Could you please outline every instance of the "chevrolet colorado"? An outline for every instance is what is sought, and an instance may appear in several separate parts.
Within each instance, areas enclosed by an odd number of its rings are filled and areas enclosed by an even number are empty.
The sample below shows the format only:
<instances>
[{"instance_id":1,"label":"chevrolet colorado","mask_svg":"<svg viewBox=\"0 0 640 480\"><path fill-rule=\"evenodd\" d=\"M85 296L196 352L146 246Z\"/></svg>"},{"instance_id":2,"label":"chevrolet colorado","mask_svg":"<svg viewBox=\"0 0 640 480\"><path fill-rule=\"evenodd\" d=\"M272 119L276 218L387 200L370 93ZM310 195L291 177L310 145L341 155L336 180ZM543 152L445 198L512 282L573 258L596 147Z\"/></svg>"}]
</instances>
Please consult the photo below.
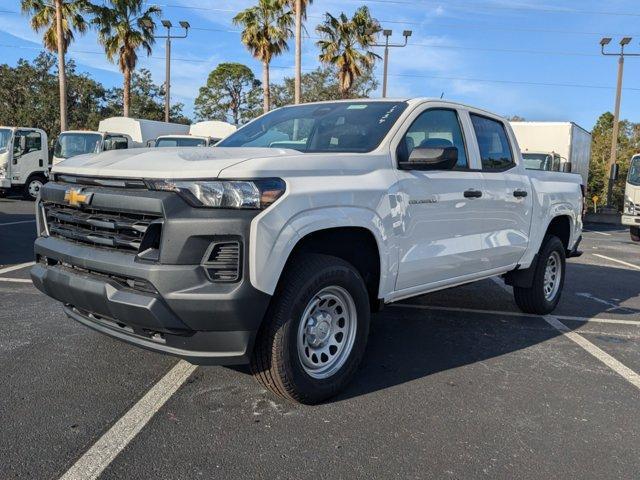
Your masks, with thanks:
<instances>
[{"instance_id":1,"label":"chevrolet colorado","mask_svg":"<svg viewBox=\"0 0 640 480\"><path fill-rule=\"evenodd\" d=\"M504 119L474 107L432 99L360 100L298 105L275 110L244 126L213 149L133 149L75 157L53 167L53 180L43 187L37 206L36 264L30 273L35 286L63 304L66 315L102 333L154 351L175 355L197 364L249 364L256 379L277 394L302 403L316 404L340 392L353 376L365 352L371 312L387 304L421 294L499 275L514 288L515 301L523 311L544 314L556 308L563 287L566 256L576 255L581 236L583 200L579 175L525 170L512 129Z\"/></svg>"}]
</instances>

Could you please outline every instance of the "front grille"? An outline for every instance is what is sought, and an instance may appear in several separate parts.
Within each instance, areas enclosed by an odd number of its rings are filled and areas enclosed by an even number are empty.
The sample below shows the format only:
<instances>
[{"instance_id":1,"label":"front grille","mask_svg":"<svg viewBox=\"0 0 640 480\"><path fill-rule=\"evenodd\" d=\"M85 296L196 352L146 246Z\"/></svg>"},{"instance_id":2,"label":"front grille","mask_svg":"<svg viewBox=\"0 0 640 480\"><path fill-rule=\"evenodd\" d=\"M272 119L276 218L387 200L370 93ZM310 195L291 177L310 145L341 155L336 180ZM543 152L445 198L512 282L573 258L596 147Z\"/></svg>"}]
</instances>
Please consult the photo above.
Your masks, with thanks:
<instances>
[{"instance_id":1,"label":"front grille","mask_svg":"<svg viewBox=\"0 0 640 480\"><path fill-rule=\"evenodd\" d=\"M240 276L240 244L237 240L230 242L222 242L212 244L206 257L205 266L207 273L211 279L216 282L234 282L239 280Z\"/></svg>"},{"instance_id":2,"label":"front grille","mask_svg":"<svg viewBox=\"0 0 640 480\"><path fill-rule=\"evenodd\" d=\"M86 208L81 210L76 208L46 202L43 206L48 230L50 235L68 240L107 248L134 252L138 252L149 226L161 217L146 214L115 212Z\"/></svg>"}]
</instances>

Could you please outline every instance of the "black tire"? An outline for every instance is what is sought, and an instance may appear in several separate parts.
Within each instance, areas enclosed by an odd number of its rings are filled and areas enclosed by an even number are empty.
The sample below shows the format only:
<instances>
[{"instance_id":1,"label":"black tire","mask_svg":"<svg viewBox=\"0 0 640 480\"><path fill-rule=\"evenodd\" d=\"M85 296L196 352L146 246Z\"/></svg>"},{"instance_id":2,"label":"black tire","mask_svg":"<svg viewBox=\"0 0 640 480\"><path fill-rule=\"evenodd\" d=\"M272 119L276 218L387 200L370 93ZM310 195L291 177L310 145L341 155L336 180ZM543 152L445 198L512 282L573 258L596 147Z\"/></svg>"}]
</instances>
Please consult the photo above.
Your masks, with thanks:
<instances>
[{"instance_id":1,"label":"black tire","mask_svg":"<svg viewBox=\"0 0 640 480\"><path fill-rule=\"evenodd\" d=\"M561 297L565 277L566 267L566 254L564 246L559 238L551 235L545 237L537 259L536 264L532 266L535 270L532 286L530 288L514 287L514 295L516 303L523 312L542 315L550 313L555 309ZM544 291L545 283L545 270L550 257L556 253L560 264L560 281L556 292L551 297L547 298Z\"/></svg>"},{"instance_id":2,"label":"black tire","mask_svg":"<svg viewBox=\"0 0 640 480\"><path fill-rule=\"evenodd\" d=\"M40 189L47 181L46 176L39 174L32 174L27 180L24 186L23 191L23 198L26 200L36 200ZM35 186L35 191L33 190ZM31 193L34 192L34 194Z\"/></svg>"},{"instance_id":3,"label":"black tire","mask_svg":"<svg viewBox=\"0 0 640 480\"><path fill-rule=\"evenodd\" d=\"M350 264L336 257L314 254L308 254L294 259L284 273L257 337L250 364L252 373L259 383L276 394L290 400L306 404L317 404L336 395L349 383L359 367L365 351L369 331L370 309L368 294L364 281L356 269ZM357 318L353 322L356 327L350 352L346 348L342 365L327 378L314 378L306 370L298 350L298 337L304 313L314 298L326 289L336 287L347 292L353 301ZM341 321L332 318L332 323Z\"/></svg>"},{"instance_id":4,"label":"black tire","mask_svg":"<svg viewBox=\"0 0 640 480\"><path fill-rule=\"evenodd\" d=\"M631 240L635 242L640 242L640 227L630 227L630 232Z\"/></svg>"}]
</instances>

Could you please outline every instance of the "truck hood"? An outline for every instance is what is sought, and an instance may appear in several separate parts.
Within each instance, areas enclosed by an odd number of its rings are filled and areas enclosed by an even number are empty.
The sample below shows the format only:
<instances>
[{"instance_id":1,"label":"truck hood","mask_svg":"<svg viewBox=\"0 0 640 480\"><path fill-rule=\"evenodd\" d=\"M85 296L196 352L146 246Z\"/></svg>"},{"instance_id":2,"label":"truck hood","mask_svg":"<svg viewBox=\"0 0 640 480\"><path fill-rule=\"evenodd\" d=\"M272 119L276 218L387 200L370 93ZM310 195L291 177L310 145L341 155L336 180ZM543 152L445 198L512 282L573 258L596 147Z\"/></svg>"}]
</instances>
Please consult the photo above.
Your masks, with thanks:
<instances>
[{"instance_id":1,"label":"truck hood","mask_svg":"<svg viewBox=\"0 0 640 480\"><path fill-rule=\"evenodd\" d=\"M203 148L183 147L181 148L139 148L111 151L95 154L75 156L53 166L52 172L95 177L176 179L217 178L223 169L251 159L264 159L272 157L293 156L301 154L295 150L267 148Z\"/></svg>"}]
</instances>

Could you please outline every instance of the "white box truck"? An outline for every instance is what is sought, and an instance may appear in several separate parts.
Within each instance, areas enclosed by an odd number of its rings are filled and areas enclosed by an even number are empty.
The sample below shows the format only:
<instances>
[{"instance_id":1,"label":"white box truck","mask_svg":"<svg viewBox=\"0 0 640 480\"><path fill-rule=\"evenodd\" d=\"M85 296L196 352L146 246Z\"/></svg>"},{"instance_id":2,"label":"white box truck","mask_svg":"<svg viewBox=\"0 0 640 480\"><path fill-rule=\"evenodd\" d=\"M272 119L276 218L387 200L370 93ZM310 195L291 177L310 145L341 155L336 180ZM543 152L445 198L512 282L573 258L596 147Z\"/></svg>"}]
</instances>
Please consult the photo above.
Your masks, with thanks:
<instances>
[{"instance_id":1,"label":"white box truck","mask_svg":"<svg viewBox=\"0 0 640 480\"><path fill-rule=\"evenodd\" d=\"M625 191L624 202L624 206L622 218L622 224L630 228L631 239L636 242L640 242L640 154L634 156L630 162Z\"/></svg>"},{"instance_id":2,"label":"white box truck","mask_svg":"<svg viewBox=\"0 0 640 480\"><path fill-rule=\"evenodd\" d=\"M203 147L212 146L236 131L237 127L235 125L221 121L204 121L193 124L190 126L188 135L167 135L159 136L154 143L156 147Z\"/></svg>"},{"instance_id":3,"label":"white box truck","mask_svg":"<svg viewBox=\"0 0 640 480\"><path fill-rule=\"evenodd\" d=\"M68 158L89 153L98 153L103 151L145 147L150 140L156 139L159 135L180 134L186 134L190 130L188 125L122 117L112 117L101 121L97 131L66 131L61 133L56 142L54 150L53 161L54 165Z\"/></svg>"},{"instance_id":4,"label":"white box truck","mask_svg":"<svg viewBox=\"0 0 640 480\"><path fill-rule=\"evenodd\" d=\"M580 174L583 179L583 185L588 185L589 167L591 152L591 133L572 122L510 122L522 151L523 159L527 169L569 172Z\"/></svg>"},{"instance_id":5,"label":"white box truck","mask_svg":"<svg viewBox=\"0 0 640 480\"><path fill-rule=\"evenodd\" d=\"M35 199L41 188L48 179L49 159L47 134L43 130L29 127L0 127L0 196L4 196L11 191L19 191L27 199Z\"/></svg>"}]
</instances>

